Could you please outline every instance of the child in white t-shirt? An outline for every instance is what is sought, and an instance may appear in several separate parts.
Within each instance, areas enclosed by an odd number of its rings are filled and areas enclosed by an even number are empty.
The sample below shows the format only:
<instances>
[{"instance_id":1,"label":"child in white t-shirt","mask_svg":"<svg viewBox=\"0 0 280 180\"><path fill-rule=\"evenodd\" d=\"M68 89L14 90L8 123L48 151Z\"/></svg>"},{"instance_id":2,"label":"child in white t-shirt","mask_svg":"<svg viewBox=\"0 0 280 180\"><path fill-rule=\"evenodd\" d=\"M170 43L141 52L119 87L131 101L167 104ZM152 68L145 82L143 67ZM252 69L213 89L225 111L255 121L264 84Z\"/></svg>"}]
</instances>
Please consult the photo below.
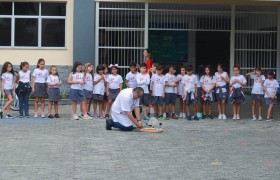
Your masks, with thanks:
<instances>
[{"instance_id":1,"label":"child in white t-shirt","mask_svg":"<svg viewBox=\"0 0 280 180\"><path fill-rule=\"evenodd\" d=\"M102 111L103 105L102 103L104 99L104 97L105 91L104 93L105 85L105 79L104 71L105 67L102 65L98 65L96 69L96 74L94 75L94 79L93 96L94 103L93 106L94 111L93 113L95 117L97 114L97 104L99 104L99 116L100 118L104 118L105 116L105 112L103 115Z\"/></svg>"},{"instance_id":2,"label":"child in white t-shirt","mask_svg":"<svg viewBox=\"0 0 280 180\"><path fill-rule=\"evenodd\" d=\"M127 88L133 88L137 87L137 82L136 77L138 73L136 70L136 68L137 64L135 62L131 62L129 66L131 71L127 74L125 79L126 79L125 83L126 83Z\"/></svg>"},{"instance_id":3,"label":"child in white t-shirt","mask_svg":"<svg viewBox=\"0 0 280 180\"><path fill-rule=\"evenodd\" d=\"M2 110L0 113L0 118L3 118L3 113L7 114L6 115L6 118L13 118L10 114L10 106L13 100L13 96L15 95L14 78L14 74L13 65L9 62L5 62L3 65L1 75L2 82L1 85L3 99L6 95L7 99L7 101L2 109ZM7 109L7 113L6 111Z\"/></svg>"},{"instance_id":4,"label":"child in white t-shirt","mask_svg":"<svg viewBox=\"0 0 280 180\"><path fill-rule=\"evenodd\" d=\"M110 65L111 70L111 74L107 77L106 82L107 80L107 89L108 103L105 117L108 118L109 118L109 114L111 106L118 95L122 89L123 80L121 76L118 73L118 66L116 65Z\"/></svg>"},{"instance_id":5,"label":"child in white t-shirt","mask_svg":"<svg viewBox=\"0 0 280 180\"><path fill-rule=\"evenodd\" d=\"M154 74L152 77L152 95L154 108L155 112L155 116L160 118L160 120L164 120L162 109L163 104L163 100L165 96L165 78L163 74L162 75L163 67L160 65L159 64L156 68L157 70L157 74Z\"/></svg>"},{"instance_id":6,"label":"child in white t-shirt","mask_svg":"<svg viewBox=\"0 0 280 180\"><path fill-rule=\"evenodd\" d=\"M179 118L186 118L185 109L185 104L183 103L182 94L182 88L183 84L182 83L183 79L186 74L186 68L185 66L181 66L180 69L180 74L178 74L176 78L177 80L178 85L177 89L177 93L180 101L180 111Z\"/></svg>"},{"instance_id":7,"label":"child in white t-shirt","mask_svg":"<svg viewBox=\"0 0 280 180\"><path fill-rule=\"evenodd\" d=\"M173 66L171 66L169 67L169 71L165 76L165 98L164 96L165 110L166 118L168 121L169 117L169 112L168 114L169 105L171 104L172 113L171 115L172 119L178 119L178 115L175 114L175 110L176 96L176 91L177 83L176 76L173 74L177 71L174 70L177 69Z\"/></svg>"},{"instance_id":8,"label":"child in white t-shirt","mask_svg":"<svg viewBox=\"0 0 280 180\"><path fill-rule=\"evenodd\" d=\"M244 103L245 101L245 97L243 92L242 89L243 86L246 86L247 81L243 75L240 75L240 67L241 66L238 65L234 66L233 71L234 75L231 77L230 82L231 91L230 92L230 101L233 105L233 120L240 120L240 113L241 103Z\"/></svg>"},{"instance_id":9,"label":"child in white t-shirt","mask_svg":"<svg viewBox=\"0 0 280 180\"><path fill-rule=\"evenodd\" d=\"M189 121L192 120L192 117L190 113L190 109L189 106L192 105L193 105L194 115L194 120L199 120L199 118L197 116L197 109L198 111L197 102L197 85L198 83L197 76L193 74L193 67L192 65L188 65L186 68L187 73L184 77L183 79L182 96L183 100L186 105L187 118Z\"/></svg>"},{"instance_id":10,"label":"child in white t-shirt","mask_svg":"<svg viewBox=\"0 0 280 180\"><path fill-rule=\"evenodd\" d=\"M213 119L212 112L212 103L214 99L214 90L216 82L215 78L211 75L211 68L210 66L206 66L205 69L205 75L202 76L200 80L200 81L202 88L202 96L198 98L201 98L202 100L201 101L203 109L203 112L202 119L205 119L206 117L206 109L208 109L208 118ZM206 106L207 104L208 108Z\"/></svg>"},{"instance_id":11,"label":"child in white t-shirt","mask_svg":"<svg viewBox=\"0 0 280 180\"><path fill-rule=\"evenodd\" d=\"M105 86L103 99L102 104L102 108L101 117L105 117L106 111L108 103L108 99L107 95L106 91L107 93L107 87L106 89L107 85L107 81L106 80L109 75L108 70L108 66L107 64L103 64L104 69L103 73L105 78L104 81Z\"/></svg>"},{"instance_id":12,"label":"child in white t-shirt","mask_svg":"<svg viewBox=\"0 0 280 180\"><path fill-rule=\"evenodd\" d=\"M143 106L144 118L142 119L147 120L149 120L150 119L147 114L147 110L149 106L150 100L149 83L150 85L150 77L149 73L147 73L146 69L147 65L144 63L143 62L140 66L140 73L137 74L136 78L138 87L142 87L144 91L144 93L140 100L140 104L144 105Z\"/></svg>"},{"instance_id":13,"label":"child in white t-shirt","mask_svg":"<svg viewBox=\"0 0 280 180\"><path fill-rule=\"evenodd\" d=\"M47 95L47 86L46 81L49 74L47 69L45 69L45 60L43 59L39 59L37 63L37 67L33 72L32 91L35 97L34 108L34 117L37 118L38 116L37 112L38 110L38 102L41 101L41 117L44 118L45 118L44 112L45 106L45 99Z\"/></svg>"},{"instance_id":14,"label":"child in white t-shirt","mask_svg":"<svg viewBox=\"0 0 280 180\"><path fill-rule=\"evenodd\" d=\"M263 84L265 80L265 76L261 74L263 73L262 72L261 68L254 68L256 69L252 72L246 74L246 76L250 76L250 80L251 78L254 82L251 94L252 100L252 120L257 120L255 112L255 108L256 104L258 104L258 108L259 114L258 120L261 121L262 119L262 115L261 117L262 111L262 100L264 95L264 91Z\"/></svg>"},{"instance_id":15,"label":"child in white t-shirt","mask_svg":"<svg viewBox=\"0 0 280 180\"><path fill-rule=\"evenodd\" d=\"M94 75L93 74L93 64L89 63L86 63L84 66L84 70L85 84L83 85L83 89L86 101L85 105L86 107L87 113L90 117L94 117L93 116L90 112L90 108L91 102L93 91L93 79ZM82 113L82 108L81 111ZM82 115L83 117L83 114Z\"/></svg>"},{"instance_id":16,"label":"child in white t-shirt","mask_svg":"<svg viewBox=\"0 0 280 180\"><path fill-rule=\"evenodd\" d=\"M275 73L272 71L268 73L267 78L264 83L264 87L266 103L269 107L267 113L267 117L266 121L270 121L273 120L273 115L274 105L277 104L277 90L279 86L279 83L274 78Z\"/></svg>"}]
</instances>

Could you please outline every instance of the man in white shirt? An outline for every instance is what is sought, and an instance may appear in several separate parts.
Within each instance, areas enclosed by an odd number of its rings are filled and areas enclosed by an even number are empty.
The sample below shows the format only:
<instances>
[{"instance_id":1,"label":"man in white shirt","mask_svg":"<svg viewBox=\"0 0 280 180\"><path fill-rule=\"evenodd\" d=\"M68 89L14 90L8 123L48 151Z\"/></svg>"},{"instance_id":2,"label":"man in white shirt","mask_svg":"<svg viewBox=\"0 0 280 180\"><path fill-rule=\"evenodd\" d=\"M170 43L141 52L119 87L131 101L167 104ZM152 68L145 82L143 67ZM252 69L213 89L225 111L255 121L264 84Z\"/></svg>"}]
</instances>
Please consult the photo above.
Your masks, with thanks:
<instances>
[{"instance_id":1,"label":"man in white shirt","mask_svg":"<svg viewBox=\"0 0 280 180\"><path fill-rule=\"evenodd\" d=\"M112 127L118 128L125 131L129 131L133 130L133 124L135 124L138 128L142 128L142 125L140 117L139 99L143 96L144 92L143 88L139 87L135 87L137 88L128 88L121 91L114 102L111 109L111 115L112 119L106 119L106 129L108 130L112 130ZM135 111L135 116L134 114Z\"/></svg>"}]
</instances>

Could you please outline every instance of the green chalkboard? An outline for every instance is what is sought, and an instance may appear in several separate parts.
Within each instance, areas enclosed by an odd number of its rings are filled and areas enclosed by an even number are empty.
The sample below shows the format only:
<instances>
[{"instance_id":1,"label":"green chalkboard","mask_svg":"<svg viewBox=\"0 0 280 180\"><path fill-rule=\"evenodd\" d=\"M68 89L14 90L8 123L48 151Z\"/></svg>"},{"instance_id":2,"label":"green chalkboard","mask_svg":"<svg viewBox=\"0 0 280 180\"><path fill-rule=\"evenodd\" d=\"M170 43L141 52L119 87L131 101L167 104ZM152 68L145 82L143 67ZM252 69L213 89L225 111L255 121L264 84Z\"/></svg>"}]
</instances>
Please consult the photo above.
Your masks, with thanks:
<instances>
[{"instance_id":1,"label":"green chalkboard","mask_svg":"<svg viewBox=\"0 0 280 180\"><path fill-rule=\"evenodd\" d=\"M166 63L173 62L178 62L182 61L186 62L188 55L188 32L186 31L172 31L150 30L149 33L149 47L152 51L152 57L155 62L162 62Z\"/></svg>"}]
</instances>

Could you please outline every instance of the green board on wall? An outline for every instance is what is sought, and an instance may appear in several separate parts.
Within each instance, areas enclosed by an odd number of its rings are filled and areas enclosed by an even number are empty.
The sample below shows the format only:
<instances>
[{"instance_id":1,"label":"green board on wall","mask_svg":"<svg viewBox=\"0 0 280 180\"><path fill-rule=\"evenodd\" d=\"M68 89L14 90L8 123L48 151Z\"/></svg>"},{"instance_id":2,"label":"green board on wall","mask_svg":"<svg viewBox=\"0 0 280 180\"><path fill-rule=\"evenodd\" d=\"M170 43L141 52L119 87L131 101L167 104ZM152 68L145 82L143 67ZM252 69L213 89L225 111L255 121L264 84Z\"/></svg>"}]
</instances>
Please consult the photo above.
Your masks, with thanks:
<instances>
[{"instance_id":1,"label":"green board on wall","mask_svg":"<svg viewBox=\"0 0 280 180\"><path fill-rule=\"evenodd\" d=\"M149 31L149 47L152 51L152 57L155 62L161 62L165 63L174 62L182 62L182 61L186 62L188 55L188 32L186 31L170 31L153 30Z\"/></svg>"}]
</instances>

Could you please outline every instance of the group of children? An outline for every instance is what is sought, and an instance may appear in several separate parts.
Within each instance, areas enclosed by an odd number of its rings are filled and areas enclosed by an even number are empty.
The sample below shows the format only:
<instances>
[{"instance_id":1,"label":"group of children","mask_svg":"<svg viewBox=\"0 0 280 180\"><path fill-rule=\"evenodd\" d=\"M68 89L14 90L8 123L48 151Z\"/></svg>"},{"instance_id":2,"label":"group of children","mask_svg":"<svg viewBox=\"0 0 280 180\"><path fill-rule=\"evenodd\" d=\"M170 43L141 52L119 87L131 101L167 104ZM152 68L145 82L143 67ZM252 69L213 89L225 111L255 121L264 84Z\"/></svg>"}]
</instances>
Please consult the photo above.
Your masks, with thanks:
<instances>
[{"instance_id":1,"label":"group of children","mask_svg":"<svg viewBox=\"0 0 280 180\"><path fill-rule=\"evenodd\" d=\"M189 120L199 120L198 111L202 112L202 119L208 118L213 120L212 111L212 102L217 101L219 114L218 119L227 119L226 115L226 104L228 100L233 104L233 120L240 120L240 110L241 104L245 102L245 97L242 89L247 83L246 78L240 74L240 68L237 64L233 69L233 75L230 79L224 68L220 63L217 67L217 71L214 75L210 66L205 66L203 75L195 75L192 65L180 66L180 72L176 77L176 66L170 65L167 73L163 76L163 66L153 62L151 68L147 68L147 63L137 64L133 62L129 65L130 71L125 78L125 83L128 88L143 87L144 93L140 101L143 107L143 120L149 120L151 106L154 108L154 115L162 120L172 118L172 119L185 118ZM37 68L31 73L28 62L22 62L20 68L21 69L16 78L14 78L15 74L11 62L5 62L2 68L1 76L2 82L2 95L8 98L0 113L1 117L5 114L7 118L13 118L10 114L10 105L16 92L19 98L19 117L30 117L29 112L29 99L31 92L35 95L34 113L34 117L38 118L38 103L41 102L41 117L44 119L45 99L48 95L48 118L59 118L58 107L58 103L60 99L60 87L62 83L56 66L51 66L49 70L45 69L45 59L38 59ZM72 71L69 75L67 83L71 85L69 98L72 102L73 120L80 120L77 111L77 103L80 103L81 118L89 120L94 117L105 118L109 117L110 109L112 104L122 89L123 85L123 79L118 73L118 65L98 65L94 74L94 65L87 62L84 66L79 62L75 62ZM262 101L264 97L268 106L267 121L271 120L273 116L273 108L277 101L277 94L278 83L274 78L274 72L269 72L266 79L262 72L261 68L256 68L255 71L245 74L254 80L252 92L252 120L262 120ZM176 98L179 98L180 106L180 115L175 114ZM255 105L258 104L258 117L256 116ZM93 101L93 114L90 113L91 103ZM52 106L54 105L55 114L52 116ZM190 106L193 106L193 116L190 111ZM171 106L171 112L169 115L169 106ZM15 89L15 82L19 85ZM138 67L141 72L136 72ZM99 112L96 111L99 104ZM147 50L146 54L150 55Z\"/></svg>"}]
</instances>

